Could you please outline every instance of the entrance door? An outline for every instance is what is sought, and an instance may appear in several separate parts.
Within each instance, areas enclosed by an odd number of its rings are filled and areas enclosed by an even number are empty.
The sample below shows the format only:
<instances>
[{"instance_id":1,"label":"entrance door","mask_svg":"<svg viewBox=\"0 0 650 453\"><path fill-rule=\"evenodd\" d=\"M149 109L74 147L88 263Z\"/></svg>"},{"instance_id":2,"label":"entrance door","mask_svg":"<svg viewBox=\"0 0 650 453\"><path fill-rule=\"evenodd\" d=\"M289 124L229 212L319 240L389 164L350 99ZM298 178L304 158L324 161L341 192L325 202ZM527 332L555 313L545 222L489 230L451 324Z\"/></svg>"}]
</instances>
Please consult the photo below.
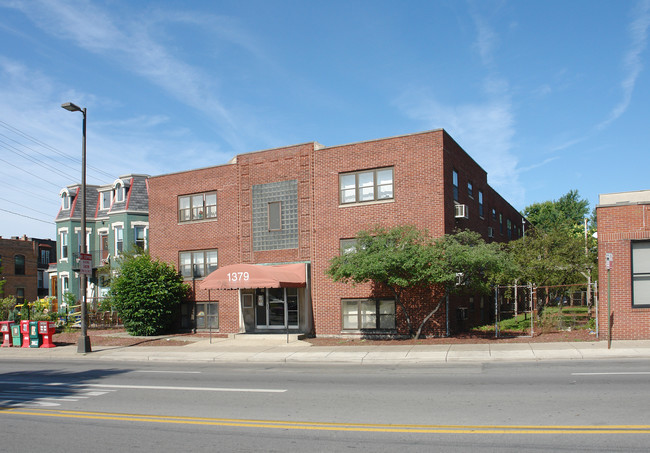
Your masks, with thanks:
<instances>
[{"instance_id":1,"label":"entrance door","mask_svg":"<svg viewBox=\"0 0 650 453\"><path fill-rule=\"evenodd\" d=\"M298 328L298 294L296 288L268 288L266 289L257 289L256 294L255 310L256 316L256 327L259 329L273 329Z\"/></svg>"},{"instance_id":2,"label":"entrance door","mask_svg":"<svg viewBox=\"0 0 650 453\"><path fill-rule=\"evenodd\" d=\"M105 261L108 257L109 252L108 241L108 234L100 234L101 259Z\"/></svg>"}]
</instances>

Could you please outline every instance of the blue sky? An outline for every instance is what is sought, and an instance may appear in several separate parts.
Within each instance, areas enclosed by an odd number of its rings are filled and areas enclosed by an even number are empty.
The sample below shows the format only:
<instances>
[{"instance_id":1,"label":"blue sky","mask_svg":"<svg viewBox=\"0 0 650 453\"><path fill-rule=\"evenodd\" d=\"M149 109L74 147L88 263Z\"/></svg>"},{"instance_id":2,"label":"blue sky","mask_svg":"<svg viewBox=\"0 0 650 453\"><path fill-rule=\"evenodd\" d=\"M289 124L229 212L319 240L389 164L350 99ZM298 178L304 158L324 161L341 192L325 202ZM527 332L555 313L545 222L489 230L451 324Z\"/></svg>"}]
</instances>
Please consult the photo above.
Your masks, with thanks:
<instances>
[{"instance_id":1,"label":"blue sky","mask_svg":"<svg viewBox=\"0 0 650 453\"><path fill-rule=\"evenodd\" d=\"M0 1L0 236L54 237L60 188L80 181L82 115L59 108L68 100L88 109L88 184L106 184L127 173L161 174L221 164L240 153L312 141L329 146L443 128L488 172L488 182L519 210L532 203L556 199L574 188L595 207L600 193L649 189L650 87L648 39L650 0L440 1L170 1Z\"/></svg>"}]
</instances>

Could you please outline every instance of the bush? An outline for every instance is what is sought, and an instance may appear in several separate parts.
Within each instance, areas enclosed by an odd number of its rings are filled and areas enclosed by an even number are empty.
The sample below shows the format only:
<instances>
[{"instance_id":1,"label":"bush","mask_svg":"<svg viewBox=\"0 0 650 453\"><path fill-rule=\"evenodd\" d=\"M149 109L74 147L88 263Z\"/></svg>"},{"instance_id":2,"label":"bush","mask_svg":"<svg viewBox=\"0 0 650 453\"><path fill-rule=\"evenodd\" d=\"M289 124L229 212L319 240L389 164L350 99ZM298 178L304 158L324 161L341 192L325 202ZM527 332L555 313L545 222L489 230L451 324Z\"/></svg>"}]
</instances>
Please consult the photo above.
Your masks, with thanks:
<instances>
[{"instance_id":1,"label":"bush","mask_svg":"<svg viewBox=\"0 0 650 453\"><path fill-rule=\"evenodd\" d=\"M188 296L189 286L183 283L182 277L177 273L173 266L151 258L146 252L145 254L126 256L121 260L118 276L112 279L110 287L110 301L123 321L125 329L132 335L142 335L146 336L162 334L170 330L180 302Z\"/></svg>"},{"instance_id":2,"label":"bush","mask_svg":"<svg viewBox=\"0 0 650 453\"><path fill-rule=\"evenodd\" d=\"M13 311L16 304L16 300L14 296L11 296L0 299L0 320L10 320L10 315Z\"/></svg>"}]
</instances>

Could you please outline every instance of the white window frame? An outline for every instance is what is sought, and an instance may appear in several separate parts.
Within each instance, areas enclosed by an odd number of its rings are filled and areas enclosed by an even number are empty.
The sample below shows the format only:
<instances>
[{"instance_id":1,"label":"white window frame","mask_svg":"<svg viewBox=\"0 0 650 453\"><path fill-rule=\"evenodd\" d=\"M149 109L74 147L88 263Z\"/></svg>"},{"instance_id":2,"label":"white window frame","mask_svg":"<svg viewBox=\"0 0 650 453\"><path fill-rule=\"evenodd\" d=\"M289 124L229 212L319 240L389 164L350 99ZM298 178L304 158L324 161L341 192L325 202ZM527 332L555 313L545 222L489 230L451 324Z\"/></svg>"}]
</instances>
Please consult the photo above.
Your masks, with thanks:
<instances>
[{"instance_id":1,"label":"white window frame","mask_svg":"<svg viewBox=\"0 0 650 453\"><path fill-rule=\"evenodd\" d=\"M125 198L125 186L120 183L116 184L116 185L114 189L115 195L114 194L115 202L124 202Z\"/></svg>"},{"instance_id":2,"label":"white window frame","mask_svg":"<svg viewBox=\"0 0 650 453\"><path fill-rule=\"evenodd\" d=\"M395 331L397 326L396 321L396 303L394 299L386 298L369 299L359 298L345 298L341 300L341 329L349 331ZM356 302L356 315L352 312L346 312L346 306L351 306ZM386 306L390 306L393 310L385 311ZM374 326L367 324L374 319ZM356 322L356 326L351 325L352 322ZM368 311L369 307L372 311Z\"/></svg>"},{"instance_id":3,"label":"white window frame","mask_svg":"<svg viewBox=\"0 0 650 453\"><path fill-rule=\"evenodd\" d=\"M112 225L114 240L114 248L115 256L117 256L121 255L124 251L124 231L125 233L124 223L120 222ZM122 234L122 250L118 252L118 230L121 230Z\"/></svg>"},{"instance_id":4,"label":"white window frame","mask_svg":"<svg viewBox=\"0 0 650 453\"><path fill-rule=\"evenodd\" d=\"M59 250L60 255L59 256L59 262L68 262L69 257L70 253L69 240L69 233L68 228L63 228L58 230L59 236L59 241L60 245ZM64 251L64 246L65 248L65 254ZM65 237L65 242L64 240Z\"/></svg>"},{"instance_id":5,"label":"white window frame","mask_svg":"<svg viewBox=\"0 0 650 453\"><path fill-rule=\"evenodd\" d=\"M218 249L208 249L204 250L197 250L179 251L179 271L184 279L191 279L196 278L200 279L205 277L218 268ZM217 261L210 260L209 253Z\"/></svg>"},{"instance_id":6,"label":"white window frame","mask_svg":"<svg viewBox=\"0 0 650 453\"><path fill-rule=\"evenodd\" d=\"M345 255L357 252L358 244L358 239L354 238L339 239L340 245L340 255Z\"/></svg>"},{"instance_id":7,"label":"white window frame","mask_svg":"<svg viewBox=\"0 0 650 453\"><path fill-rule=\"evenodd\" d=\"M382 202L394 200L395 196L395 175L394 166L386 167L342 173L339 174L339 205L350 205L377 202ZM379 174L390 171L390 182L380 182L378 178ZM388 195L381 195L385 188ZM367 179L370 175L372 179ZM353 193L353 199L350 198Z\"/></svg>"},{"instance_id":8,"label":"white window frame","mask_svg":"<svg viewBox=\"0 0 650 453\"><path fill-rule=\"evenodd\" d=\"M58 274L58 279L61 283L60 285L62 299L65 293L69 292L69 282L70 284L69 277L69 273L67 272L62 272Z\"/></svg>"},{"instance_id":9,"label":"white window frame","mask_svg":"<svg viewBox=\"0 0 650 453\"><path fill-rule=\"evenodd\" d=\"M217 191L209 191L207 192L184 195L179 196L177 209L178 215L178 222L183 223L196 221L215 220L217 219L218 211L218 195ZM209 197L214 197L214 204L208 204L207 199ZM184 200L187 200L187 207L181 208ZM198 198L202 198L199 204Z\"/></svg>"},{"instance_id":10,"label":"white window frame","mask_svg":"<svg viewBox=\"0 0 650 453\"><path fill-rule=\"evenodd\" d=\"M80 234L81 232L81 228L79 227L75 227L74 230L77 237L77 251L80 253L91 253L88 251L92 248L89 246L91 246L90 242L92 230L91 228L86 228L86 251L84 252L81 251L81 238Z\"/></svg>"},{"instance_id":11,"label":"white window frame","mask_svg":"<svg viewBox=\"0 0 650 453\"><path fill-rule=\"evenodd\" d=\"M112 191L103 191L101 192L100 193L100 210L105 210L110 209L112 202ZM108 200L105 199L108 198Z\"/></svg>"},{"instance_id":12,"label":"white window frame","mask_svg":"<svg viewBox=\"0 0 650 453\"><path fill-rule=\"evenodd\" d=\"M645 240L643 241L631 241L630 246L630 256L631 264L630 269L632 294L631 301L632 308L646 308L650 307L650 292L647 291L650 287L650 241Z\"/></svg>"},{"instance_id":13,"label":"white window frame","mask_svg":"<svg viewBox=\"0 0 650 453\"><path fill-rule=\"evenodd\" d=\"M148 246L148 230L149 226L148 222L133 222L132 221L131 226L133 230L133 235L134 240L133 242L135 248L137 242L136 228L142 228L144 236L143 241L144 241L144 245L143 249L147 250Z\"/></svg>"},{"instance_id":14,"label":"white window frame","mask_svg":"<svg viewBox=\"0 0 650 453\"><path fill-rule=\"evenodd\" d=\"M71 198L68 193L63 193L62 197L62 210L69 210L71 205L71 201L70 198Z\"/></svg>"}]
</instances>

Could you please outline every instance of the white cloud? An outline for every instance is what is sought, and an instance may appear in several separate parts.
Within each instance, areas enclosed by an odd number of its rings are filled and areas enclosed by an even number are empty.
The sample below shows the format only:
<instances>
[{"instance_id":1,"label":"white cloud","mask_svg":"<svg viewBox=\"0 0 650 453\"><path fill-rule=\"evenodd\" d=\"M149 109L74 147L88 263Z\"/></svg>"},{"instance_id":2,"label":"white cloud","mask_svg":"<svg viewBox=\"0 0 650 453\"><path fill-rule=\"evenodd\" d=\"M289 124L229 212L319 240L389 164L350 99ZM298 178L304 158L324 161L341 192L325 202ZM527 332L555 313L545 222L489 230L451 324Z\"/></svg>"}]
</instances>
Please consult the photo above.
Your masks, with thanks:
<instances>
[{"instance_id":1,"label":"white cloud","mask_svg":"<svg viewBox=\"0 0 650 453\"><path fill-rule=\"evenodd\" d=\"M482 83L485 101L455 105L443 105L430 90L425 88L404 93L396 102L397 106L408 116L423 122L427 128L444 128L479 165L488 172L489 183L506 199L514 205L523 204L525 196L523 186L519 179L518 159L512 151L515 132L515 122L508 81L498 75L494 55L500 38L479 13L473 13L472 17L476 27L477 36L474 46L478 51L482 63L486 70Z\"/></svg>"},{"instance_id":2,"label":"white cloud","mask_svg":"<svg viewBox=\"0 0 650 453\"><path fill-rule=\"evenodd\" d=\"M524 192L523 187L519 180L518 160L512 152L515 129L511 103L505 98L492 100L481 104L468 104L455 106L445 105L439 102L427 91L413 91L403 95L396 103L407 116L423 122L426 128L443 128L474 158L476 162L488 172L489 183L503 196L513 204L524 203Z\"/></svg>"},{"instance_id":3,"label":"white cloud","mask_svg":"<svg viewBox=\"0 0 650 453\"><path fill-rule=\"evenodd\" d=\"M632 14L634 19L629 26L628 30L631 40L630 46L623 58L623 67L625 74L621 83L622 93L622 99L612 110L606 120L597 125L597 129L603 129L624 114L632 100L632 96L636 82L643 68L641 55L646 48L648 31L650 24L650 0L641 0L633 10Z\"/></svg>"},{"instance_id":4,"label":"white cloud","mask_svg":"<svg viewBox=\"0 0 650 453\"><path fill-rule=\"evenodd\" d=\"M185 12L174 15L163 13L133 16L129 13L119 17L117 13L111 13L91 2L80 2L40 1L35 7L33 2L17 2L10 4L20 10L44 31L60 39L70 41L80 48L108 59L114 63L162 88L170 97L202 113L211 120L224 139L235 149L243 149L241 137L245 122L239 122L231 110L224 104L219 95L219 80L215 75L206 73L203 69L183 61L182 56L174 55L174 45L167 47L165 41L171 39L169 34L165 33L165 25L172 21L202 25L204 32L215 33L260 58L262 54L256 47L252 38L222 18L201 16ZM164 40L155 37L164 36Z\"/></svg>"}]
</instances>

